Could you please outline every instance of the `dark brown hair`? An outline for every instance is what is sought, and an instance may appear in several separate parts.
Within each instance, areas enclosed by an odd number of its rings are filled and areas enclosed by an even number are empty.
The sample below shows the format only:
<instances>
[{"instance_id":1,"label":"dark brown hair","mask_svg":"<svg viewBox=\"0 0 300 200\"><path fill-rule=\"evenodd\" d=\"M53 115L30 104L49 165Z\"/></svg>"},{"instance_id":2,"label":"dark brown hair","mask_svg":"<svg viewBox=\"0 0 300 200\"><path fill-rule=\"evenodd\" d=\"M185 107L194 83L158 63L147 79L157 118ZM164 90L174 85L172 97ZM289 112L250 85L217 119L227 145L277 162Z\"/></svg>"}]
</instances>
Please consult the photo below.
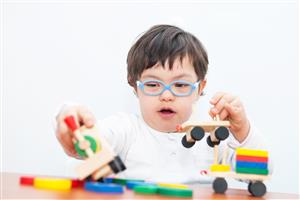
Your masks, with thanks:
<instances>
[{"instance_id":1,"label":"dark brown hair","mask_svg":"<svg viewBox=\"0 0 300 200\"><path fill-rule=\"evenodd\" d=\"M136 87L136 82L140 77L144 70L148 69L152 67L159 62L165 68L165 62L168 60L169 68L172 69L174 60L179 57L180 61L187 55L192 63L198 78L198 80L203 80L207 72L208 63L208 59L206 51L200 41L196 37L189 33L177 27L169 25L156 25L151 28L140 37L131 48L128 54L127 61L127 78L128 82L132 87Z\"/></svg>"}]
</instances>

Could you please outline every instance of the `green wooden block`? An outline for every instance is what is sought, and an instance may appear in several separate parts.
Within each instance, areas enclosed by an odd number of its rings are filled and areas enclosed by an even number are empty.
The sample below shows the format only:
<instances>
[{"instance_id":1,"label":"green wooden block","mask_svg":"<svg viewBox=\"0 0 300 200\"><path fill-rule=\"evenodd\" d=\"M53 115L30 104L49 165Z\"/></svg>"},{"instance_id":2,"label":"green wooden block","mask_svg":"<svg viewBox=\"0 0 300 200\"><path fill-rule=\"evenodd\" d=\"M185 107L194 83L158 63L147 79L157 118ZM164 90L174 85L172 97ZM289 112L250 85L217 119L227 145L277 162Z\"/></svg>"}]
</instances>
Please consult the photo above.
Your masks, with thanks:
<instances>
[{"instance_id":1,"label":"green wooden block","mask_svg":"<svg viewBox=\"0 0 300 200\"><path fill-rule=\"evenodd\" d=\"M236 168L236 170L234 170L238 173L251 174L269 175L268 174L268 169L264 169L252 168Z\"/></svg>"}]
</instances>

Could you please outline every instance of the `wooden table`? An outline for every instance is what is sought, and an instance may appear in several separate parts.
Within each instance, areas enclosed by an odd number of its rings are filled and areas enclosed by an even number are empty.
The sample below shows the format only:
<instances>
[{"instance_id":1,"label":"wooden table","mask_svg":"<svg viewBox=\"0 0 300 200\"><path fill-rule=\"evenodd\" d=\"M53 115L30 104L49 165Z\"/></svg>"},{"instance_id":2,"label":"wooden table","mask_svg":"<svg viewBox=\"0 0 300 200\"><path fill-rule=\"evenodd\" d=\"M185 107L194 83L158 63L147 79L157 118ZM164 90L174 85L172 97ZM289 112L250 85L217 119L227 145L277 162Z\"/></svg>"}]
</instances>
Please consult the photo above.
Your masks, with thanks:
<instances>
[{"instance_id":1,"label":"wooden table","mask_svg":"<svg viewBox=\"0 0 300 200\"><path fill-rule=\"evenodd\" d=\"M142 195L136 194L132 191L126 189L124 193L119 195L111 195L95 193L86 191L82 188L78 188L63 192L59 191L42 190L29 186L19 185L19 178L26 175L23 175L15 173L1 173L1 199L155 199L181 199L179 198L175 198L165 197L157 195ZM295 194L275 193L268 192L263 198L257 198L250 196L247 190L233 189L228 189L225 195L217 194L214 193L210 185L196 185L191 187L193 190L193 199L299 199L299 195Z\"/></svg>"}]
</instances>

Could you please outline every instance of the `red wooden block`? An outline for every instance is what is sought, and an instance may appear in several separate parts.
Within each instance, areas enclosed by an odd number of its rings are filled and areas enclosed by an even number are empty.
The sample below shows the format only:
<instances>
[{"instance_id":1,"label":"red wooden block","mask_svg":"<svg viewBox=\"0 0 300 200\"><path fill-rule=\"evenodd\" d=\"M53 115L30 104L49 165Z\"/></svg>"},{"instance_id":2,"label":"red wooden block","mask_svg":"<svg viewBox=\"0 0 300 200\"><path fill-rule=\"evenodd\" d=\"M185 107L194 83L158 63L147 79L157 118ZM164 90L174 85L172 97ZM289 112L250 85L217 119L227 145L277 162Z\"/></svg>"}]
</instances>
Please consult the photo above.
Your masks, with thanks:
<instances>
[{"instance_id":1,"label":"red wooden block","mask_svg":"<svg viewBox=\"0 0 300 200\"><path fill-rule=\"evenodd\" d=\"M83 187L84 186L84 182L86 182L81 180L76 179L72 179L72 186L70 187L75 188Z\"/></svg>"},{"instance_id":2,"label":"red wooden block","mask_svg":"<svg viewBox=\"0 0 300 200\"><path fill-rule=\"evenodd\" d=\"M34 181L34 177L25 176L21 176L20 179L20 184L23 185L33 185Z\"/></svg>"},{"instance_id":3,"label":"red wooden block","mask_svg":"<svg viewBox=\"0 0 300 200\"><path fill-rule=\"evenodd\" d=\"M256 162L268 162L268 157L263 157L253 156L249 156L237 155L236 157L236 161L241 161Z\"/></svg>"}]
</instances>

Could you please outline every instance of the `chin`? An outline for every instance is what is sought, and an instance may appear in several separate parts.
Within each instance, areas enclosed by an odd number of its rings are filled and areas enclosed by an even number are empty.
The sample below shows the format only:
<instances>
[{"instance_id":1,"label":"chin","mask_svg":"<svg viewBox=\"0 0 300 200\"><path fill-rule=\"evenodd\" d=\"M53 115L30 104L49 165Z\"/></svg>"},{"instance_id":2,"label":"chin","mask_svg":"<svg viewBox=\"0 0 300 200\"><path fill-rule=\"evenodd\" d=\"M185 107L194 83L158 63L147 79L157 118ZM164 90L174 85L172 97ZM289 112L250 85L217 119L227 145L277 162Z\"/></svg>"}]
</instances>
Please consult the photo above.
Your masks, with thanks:
<instances>
[{"instance_id":1,"label":"chin","mask_svg":"<svg viewBox=\"0 0 300 200\"><path fill-rule=\"evenodd\" d=\"M170 132L176 132L176 125L173 127L161 127L157 129L158 131L163 132L169 133Z\"/></svg>"}]
</instances>

